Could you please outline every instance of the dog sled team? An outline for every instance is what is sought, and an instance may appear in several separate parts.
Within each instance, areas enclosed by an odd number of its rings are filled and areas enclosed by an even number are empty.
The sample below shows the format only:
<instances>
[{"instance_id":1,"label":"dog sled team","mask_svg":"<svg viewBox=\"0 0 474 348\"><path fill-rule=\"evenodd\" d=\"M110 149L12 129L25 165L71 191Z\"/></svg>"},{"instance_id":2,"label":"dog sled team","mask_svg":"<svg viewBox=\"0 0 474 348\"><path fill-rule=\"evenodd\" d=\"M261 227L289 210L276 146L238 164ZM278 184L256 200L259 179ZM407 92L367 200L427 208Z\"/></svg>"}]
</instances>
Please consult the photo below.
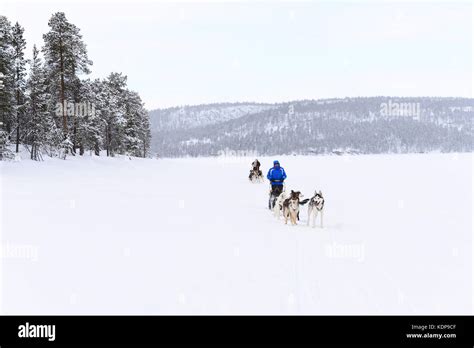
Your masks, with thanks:
<instances>
[{"instance_id":1,"label":"dog sled team","mask_svg":"<svg viewBox=\"0 0 474 348\"><path fill-rule=\"evenodd\" d=\"M300 207L308 203L308 214L307 225L309 226L312 220L312 227L315 227L318 214L320 217L320 227L323 228L323 213L325 201L321 191L316 191L312 197L302 200L303 194L299 191L286 192L284 182L287 177L285 170L280 165L279 161L275 160L272 168L268 170L267 178L270 182L270 195L268 205L269 209L273 211L274 215L279 219L282 214L286 225L289 220L292 225L296 225L299 218ZM256 159L252 164L251 176L253 171L260 174L262 182L263 178L260 168L260 162ZM249 175L249 179L252 180Z\"/></svg>"}]
</instances>

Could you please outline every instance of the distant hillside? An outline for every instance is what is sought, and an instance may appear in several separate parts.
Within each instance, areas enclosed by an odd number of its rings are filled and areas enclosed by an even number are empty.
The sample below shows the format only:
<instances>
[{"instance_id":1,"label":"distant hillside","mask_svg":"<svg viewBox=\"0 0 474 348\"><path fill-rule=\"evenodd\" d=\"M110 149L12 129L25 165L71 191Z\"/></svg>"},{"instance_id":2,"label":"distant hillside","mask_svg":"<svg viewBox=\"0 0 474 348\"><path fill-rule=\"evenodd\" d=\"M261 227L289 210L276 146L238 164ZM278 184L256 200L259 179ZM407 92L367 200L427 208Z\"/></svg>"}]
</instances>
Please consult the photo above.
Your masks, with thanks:
<instances>
[{"instance_id":1,"label":"distant hillside","mask_svg":"<svg viewBox=\"0 0 474 348\"><path fill-rule=\"evenodd\" d=\"M166 109L155 110L150 112L150 118L152 123L152 127L157 130L174 130L194 128L198 126L210 125L223 122L229 120L239 118L246 115L253 114L276 107L271 104L239 103L227 103L225 104L212 104L192 106L175 107Z\"/></svg>"},{"instance_id":2,"label":"distant hillside","mask_svg":"<svg viewBox=\"0 0 474 348\"><path fill-rule=\"evenodd\" d=\"M417 98L372 97L368 98L353 98L297 101L288 103L270 104L243 103L200 105L150 111L150 117L152 132L152 151L163 157L202 156L215 156L224 152L255 153L262 155L293 154L362 153L398 153L439 151L444 152L464 152L473 150L472 140L473 136L472 121L474 117L474 99L464 98L437 98L425 97Z\"/></svg>"}]
</instances>

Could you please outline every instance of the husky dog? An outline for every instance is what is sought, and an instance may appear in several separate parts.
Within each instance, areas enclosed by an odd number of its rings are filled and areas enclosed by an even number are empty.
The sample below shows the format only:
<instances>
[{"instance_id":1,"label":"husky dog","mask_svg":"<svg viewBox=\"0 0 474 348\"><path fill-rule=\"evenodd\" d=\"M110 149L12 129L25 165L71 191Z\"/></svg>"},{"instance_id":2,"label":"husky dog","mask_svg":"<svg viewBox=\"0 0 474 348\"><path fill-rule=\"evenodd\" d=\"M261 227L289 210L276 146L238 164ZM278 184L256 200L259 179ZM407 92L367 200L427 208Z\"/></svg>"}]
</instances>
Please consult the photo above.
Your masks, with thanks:
<instances>
[{"instance_id":1,"label":"husky dog","mask_svg":"<svg viewBox=\"0 0 474 348\"><path fill-rule=\"evenodd\" d=\"M321 228L323 228L323 210L325 201L322 195L321 191L318 192L316 190L314 196L310 199L308 207L308 217L307 224L309 227L311 218L312 216L313 220L312 227L314 228L316 223L316 219L319 211L321 214Z\"/></svg>"},{"instance_id":2,"label":"husky dog","mask_svg":"<svg viewBox=\"0 0 474 348\"><path fill-rule=\"evenodd\" d=\"M284 191L283 191L277 198L273 208L274 216L277 218L279 218L281 213L283 210L283 202L290 197L290 194Z\"/></svg>"},{"instance_id":3,"label":"husky dog","mask_svg":"<svg viewBox=\"0 0 474 348\"><path fill-rule=\"evenodd\" d=\"M303 196L300 191L296 191L296 192L292 190L288 198L284 199L282 205L283 215L285 220L285 224L287 224L289 218L293 225L297 225L297 220L299 220L299 206L307 203L310 200L308 199L301 201L300 200ZM279 217L279 212L278 215Z\"/></svg>"}]
</instances>

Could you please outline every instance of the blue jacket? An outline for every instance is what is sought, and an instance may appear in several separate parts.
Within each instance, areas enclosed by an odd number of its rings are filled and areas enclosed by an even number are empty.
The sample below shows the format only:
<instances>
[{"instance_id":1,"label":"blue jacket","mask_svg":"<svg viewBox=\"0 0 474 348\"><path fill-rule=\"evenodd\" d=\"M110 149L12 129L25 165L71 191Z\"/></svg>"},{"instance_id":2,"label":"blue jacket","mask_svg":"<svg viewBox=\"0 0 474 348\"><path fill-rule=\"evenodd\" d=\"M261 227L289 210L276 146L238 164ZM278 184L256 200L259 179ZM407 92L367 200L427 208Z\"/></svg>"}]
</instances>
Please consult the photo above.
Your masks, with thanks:
<instances>
[{"instance_id":1,"label":"blue jacket","mask_svg":"<svg viewBox=\"0 0 474 348\"><path fill-rule=\"evenodd\" d=\"M271 185L276 185L280 186L283 185L283 181L287 178L287 176L283 167L277 166L273 166L275 167L270 168L267 175L267 179L271 181Z\"/></svg>"}]
</instances>

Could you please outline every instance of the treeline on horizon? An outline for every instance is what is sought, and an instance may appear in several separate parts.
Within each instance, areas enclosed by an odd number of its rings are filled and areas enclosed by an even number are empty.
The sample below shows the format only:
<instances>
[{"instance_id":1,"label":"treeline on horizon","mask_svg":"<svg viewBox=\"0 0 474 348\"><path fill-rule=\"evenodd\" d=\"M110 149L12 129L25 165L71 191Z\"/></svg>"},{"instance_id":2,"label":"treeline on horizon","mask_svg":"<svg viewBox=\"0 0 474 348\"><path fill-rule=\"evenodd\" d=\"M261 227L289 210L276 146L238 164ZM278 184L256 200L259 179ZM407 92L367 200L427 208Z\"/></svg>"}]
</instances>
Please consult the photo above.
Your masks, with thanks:
<instances>
[{"instance_id":1,"label":"treeline on horizon","mask_svg":"<svg viewBox=\"0 0 474 348\"><path fill-rule=\"evenodd\" d=\"M152 134L151 149L162 157L188 157L231 155L296 155L409 153L442 152L471 152L473 148L473 133L472 122L474 115L474 98L410 97L357 97L351 98L294 101L277 104L222 104L202 105L150 111ZM400 110L392 109L385 115L384 107L399 105ZM227 118L223 115L234 115Z\"/></svg>"},{"instance_id":2,"label":"treeline on horizon","mask_svg":"<svg viewBox=\"0 0 474 348\"><path fill-rule=\"evenodd\" d=\"M79 77L89 74L92 63L88 56L86 47L79 28L68 21L64 13L58 12L52 15L48 23L49 31L43 35L43 44L40 50L34 45L31 59L25 59L26 42L24 38L24 28L17 22L13 26L5 15L0 17L0 159L12 157L23 146L28 150L33 160L42 160L43 155L65 158L69 155L82 155L87 151L99 156L101 150L106 150L107 156L118 154L141 157L148 157L151 137L148 113L138 93L127 88L127 76L114 71L104 79L87 79Z\"/></svg>"}]
</instances>

